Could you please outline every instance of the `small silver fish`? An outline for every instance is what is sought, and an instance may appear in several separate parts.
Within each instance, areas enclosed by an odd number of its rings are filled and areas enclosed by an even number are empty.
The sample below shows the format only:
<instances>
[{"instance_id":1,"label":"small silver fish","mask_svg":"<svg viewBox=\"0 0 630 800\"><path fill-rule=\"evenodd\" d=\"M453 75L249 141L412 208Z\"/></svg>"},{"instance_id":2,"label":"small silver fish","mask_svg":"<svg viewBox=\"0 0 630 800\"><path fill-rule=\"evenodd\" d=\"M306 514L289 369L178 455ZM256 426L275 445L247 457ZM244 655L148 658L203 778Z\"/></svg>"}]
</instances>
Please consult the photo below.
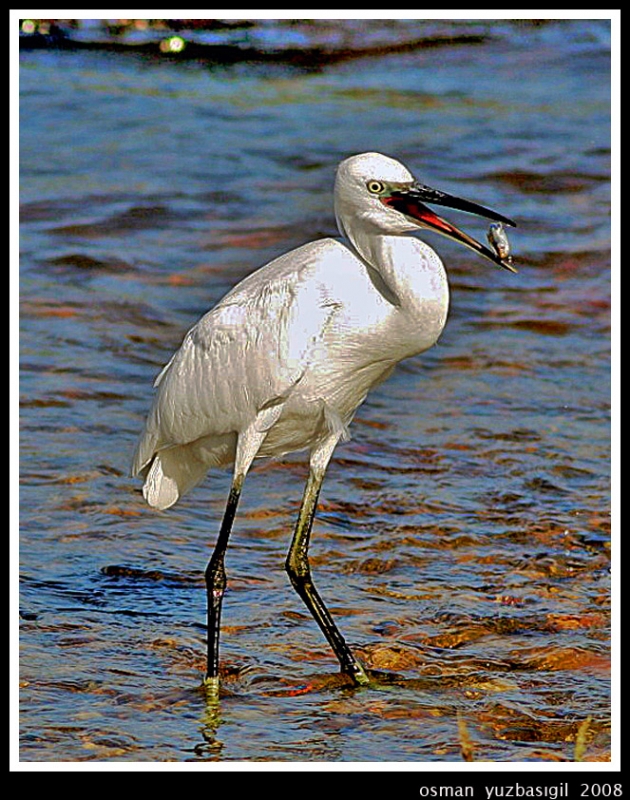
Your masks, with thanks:
<instances>
[{"instance_id":1,"label":"small silver fish","mask_svg":"<svg viewBox=\"0 0 630 800\"><path fill-rule=\"evenodd\" d=\"M510 244L502 223L497 222L490 224L487 234L487 238L490 245L501 260L507 261L507 263L512 263L512 258L510 255Z\"/></svg>"}]
</instances>

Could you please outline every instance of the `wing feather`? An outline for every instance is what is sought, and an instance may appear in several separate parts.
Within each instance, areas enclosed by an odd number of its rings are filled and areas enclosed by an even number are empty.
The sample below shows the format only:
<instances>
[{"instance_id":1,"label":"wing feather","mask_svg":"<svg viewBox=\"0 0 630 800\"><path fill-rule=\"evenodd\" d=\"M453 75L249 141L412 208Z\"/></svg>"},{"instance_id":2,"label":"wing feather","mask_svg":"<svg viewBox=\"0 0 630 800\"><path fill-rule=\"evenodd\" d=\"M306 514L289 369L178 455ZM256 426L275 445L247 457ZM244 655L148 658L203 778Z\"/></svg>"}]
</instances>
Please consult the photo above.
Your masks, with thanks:
<instances>
[{"instance_id":1,"label":"wing feather","mask_svg":"<svg viewBox=\"0 0 630 800\"><path fill-rule=\"evenodd\" d=\"M155 380L156 394L134 456L132 471L135 475L149 466L155 454L167 448L183 446L203 438L207 446L213 435L220 439L227 434L244 430L262 410L280 406L303 376L318 345L338 306L331 298L324 279L317 278L332 249L346 248L333 239L310 243L284 255L247 277L231 291L187 333L181 346ZM278 419L280 408L263 416ZM261 425L272 424L261 419Z\"/></svg>"}]
</instances>

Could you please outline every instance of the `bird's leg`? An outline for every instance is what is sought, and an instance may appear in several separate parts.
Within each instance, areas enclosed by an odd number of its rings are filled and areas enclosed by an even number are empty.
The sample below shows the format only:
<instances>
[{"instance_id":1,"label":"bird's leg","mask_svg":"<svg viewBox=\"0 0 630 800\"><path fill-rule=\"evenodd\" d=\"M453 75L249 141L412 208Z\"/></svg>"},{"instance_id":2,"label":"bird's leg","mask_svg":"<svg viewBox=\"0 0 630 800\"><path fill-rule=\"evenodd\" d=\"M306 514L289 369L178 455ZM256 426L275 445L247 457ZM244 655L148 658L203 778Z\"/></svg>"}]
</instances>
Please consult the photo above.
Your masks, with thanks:
<instances>
[{"instance_id":1,"label":"bird's leg","mask_svg":"<svg viewBox=\"0 0 630 800\"><path fill-rule=\"evenodd\" d=\"M243 475L234 477L228 499L216 545L205 571L205 578L207 593L207 666L205 682L206 688L212 692L218 692L220 621L222 602L226 586L226 576L224 564L224 557L240 496L244 479Z\"/></svg>"},{"instance_id":2,"label":"bird's leg","mask_svg":"<svg viewBox=\"0 0 630 800\"><path fill-rule=\"evenodd\" d=\"M239 435L237 443L233 478L228 499L216 545L205 571L205 578L207 593L207 669L204 683L209 698L218 698L219 680L219 654L220 620L223 596L226 588L226 578L224 559L227 546L246 474L267 432L256 429L256 420L251 427Z\"/></svg>"},{"instance_id":3,"label":"bird's leg","mask_svg":"<svg viewBox=\"0 0 630 800\"><path fill-rule=\"evenodd\" d=\"M331 646L340 663L342 672L346 673L359 685L368 684L369 680L364 669L351 652L314 585L311 577L308 553L311 531L320 491L326 468L339 437L331 437L312 455L309 474L293 538L287 557L285 567L293 586L315 619Z\"/></svg>"}]
</instances>

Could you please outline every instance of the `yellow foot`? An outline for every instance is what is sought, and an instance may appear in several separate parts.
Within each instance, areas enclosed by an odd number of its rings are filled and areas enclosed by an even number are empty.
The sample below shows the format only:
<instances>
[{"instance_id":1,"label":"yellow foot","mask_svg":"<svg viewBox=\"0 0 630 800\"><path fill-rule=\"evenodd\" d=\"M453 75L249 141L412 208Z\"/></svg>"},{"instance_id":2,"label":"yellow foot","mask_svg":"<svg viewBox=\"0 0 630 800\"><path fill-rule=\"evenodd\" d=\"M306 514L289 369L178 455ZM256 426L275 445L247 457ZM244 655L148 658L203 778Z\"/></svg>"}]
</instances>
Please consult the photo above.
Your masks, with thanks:
<instances>
[{"instance_id":1,"label":"yellow foot","mask_svg":"<svg viewBox=\"0 0 630 800\"><path fill-rule=\"evenodd\" d=\"M350 676L358 686L362 686L369 685L370 680L366 672L362 666L359 662L355 662L354 666L347 672Z\"/></svg>"}]
</instances>

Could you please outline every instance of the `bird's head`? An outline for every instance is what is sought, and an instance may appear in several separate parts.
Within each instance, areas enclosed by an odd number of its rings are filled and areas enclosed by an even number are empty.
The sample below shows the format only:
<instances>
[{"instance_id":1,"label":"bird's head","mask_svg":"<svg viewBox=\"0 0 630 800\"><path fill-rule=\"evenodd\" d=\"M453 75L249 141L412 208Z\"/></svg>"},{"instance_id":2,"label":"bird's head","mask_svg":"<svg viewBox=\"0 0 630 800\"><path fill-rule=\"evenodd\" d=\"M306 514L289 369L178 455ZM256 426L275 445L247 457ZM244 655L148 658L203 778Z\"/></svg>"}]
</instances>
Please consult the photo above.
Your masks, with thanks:
<instances>
[{"instance_id":1,"label":"bird's head","mask_svg":"<svg viewBox=\"0 0 630 800\"><path fill-rule=\"evenodd\" d=\"M431 188L418 182L405 166L394 159L375 152L369 152L352 156L341 162L337 170L335 186L335 212L338 226L342 235L350 235L349 228L359 226L365 232L395 235L417 230L423 228L435 231L471 249L504 269L516 272L509 257L502 257L435 213L425 204L440 205L472 213L511 226L517 224L508 218L476 203Z\"/></svg>"}]
</instances>

